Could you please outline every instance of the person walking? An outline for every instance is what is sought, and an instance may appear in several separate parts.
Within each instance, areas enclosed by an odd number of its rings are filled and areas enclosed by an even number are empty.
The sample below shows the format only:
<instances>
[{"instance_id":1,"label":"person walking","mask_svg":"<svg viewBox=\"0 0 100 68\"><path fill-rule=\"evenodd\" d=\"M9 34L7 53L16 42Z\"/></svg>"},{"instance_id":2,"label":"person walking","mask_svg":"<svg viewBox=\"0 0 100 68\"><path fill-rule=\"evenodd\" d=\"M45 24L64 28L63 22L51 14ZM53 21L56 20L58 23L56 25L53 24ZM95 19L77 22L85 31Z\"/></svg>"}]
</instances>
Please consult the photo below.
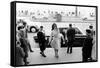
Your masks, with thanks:
<instances>
[{"instance_id":1,"label":"person walking","mask_svg":"<svg viewBox=\"0 0 100 68\"><path fill-rule=\"evenodd\" d=\"M41 51L40 53L43 57L47 57L46 56L44 53L45 48L46 50L46 46L45 42L46 42L45 38L45 34L43 30L43 26L40 26L40 29L38 33L37 34L39 44L40 50Z\"/></svg>"},{"instance_id":2,"label":"person walking","mask_svg":"<svg viewBox=\"0 0 100 68\"><path fill-rule=\"evenodd\" d=\"M58 58L59 57L58 52L61 46L61 37L58 27L57 29L57 25L54 23L52 26L52 30L49 43L50 44L52 48L54 48L55 53L55 57Z\"/></svg>"}]
</instances>

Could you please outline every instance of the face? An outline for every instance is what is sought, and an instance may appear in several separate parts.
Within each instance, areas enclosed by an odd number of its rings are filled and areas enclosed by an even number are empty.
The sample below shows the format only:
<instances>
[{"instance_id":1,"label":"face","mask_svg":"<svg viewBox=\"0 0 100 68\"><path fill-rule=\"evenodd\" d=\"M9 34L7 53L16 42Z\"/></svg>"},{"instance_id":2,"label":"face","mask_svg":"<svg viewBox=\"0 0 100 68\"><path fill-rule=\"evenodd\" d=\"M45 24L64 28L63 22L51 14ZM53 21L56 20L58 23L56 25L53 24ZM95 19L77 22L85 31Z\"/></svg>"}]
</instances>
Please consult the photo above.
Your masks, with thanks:
<instances>
[{"instance_id":1,"label":"face","mask_svg":"<svg viewBox=\"0 0 100 68\"><path fill-rule=\"evenodd\" d=\"M44 30L42 29L44 28L40 28L40 31Z\"/></svg>"},{"instance_id":2,"label":"face","mask_svg":"<svg viewBox=\"0 0 100 68\"><path fill-rule=\"evenodd\" d=\"M54 25L54 29L57 29L57 25Z\"/></svg>"}]
</instances>

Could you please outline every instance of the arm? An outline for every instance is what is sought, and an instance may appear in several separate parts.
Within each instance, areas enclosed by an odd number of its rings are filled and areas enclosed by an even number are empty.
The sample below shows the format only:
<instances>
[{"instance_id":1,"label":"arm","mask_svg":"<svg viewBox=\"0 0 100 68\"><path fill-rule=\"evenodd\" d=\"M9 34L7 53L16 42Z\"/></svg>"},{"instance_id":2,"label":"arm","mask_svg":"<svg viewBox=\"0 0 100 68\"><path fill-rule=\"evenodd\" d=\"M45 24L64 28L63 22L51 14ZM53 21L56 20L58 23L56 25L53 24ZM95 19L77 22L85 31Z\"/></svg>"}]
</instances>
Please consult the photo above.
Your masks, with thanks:
<instances>
[{"instance_id":1,"label":"arm","mask_svg":"<svg viewBox=\"0 0 100 68\"><path fill-rule=\"evenodd\" d=\"M63 44L65 44L65 40L63 35L61 33L61 37L63 41Z\"/></svg>"},{"instance_id":2,"label":"arm","mask_svg":"<svg viewBox=\"0 0 100 68\"><path fill-rule=\"evenodd\" d=\"M53 33L52 31L49 39L49 45L51 43L53 35Z\"/></svg>"}]
</instances>

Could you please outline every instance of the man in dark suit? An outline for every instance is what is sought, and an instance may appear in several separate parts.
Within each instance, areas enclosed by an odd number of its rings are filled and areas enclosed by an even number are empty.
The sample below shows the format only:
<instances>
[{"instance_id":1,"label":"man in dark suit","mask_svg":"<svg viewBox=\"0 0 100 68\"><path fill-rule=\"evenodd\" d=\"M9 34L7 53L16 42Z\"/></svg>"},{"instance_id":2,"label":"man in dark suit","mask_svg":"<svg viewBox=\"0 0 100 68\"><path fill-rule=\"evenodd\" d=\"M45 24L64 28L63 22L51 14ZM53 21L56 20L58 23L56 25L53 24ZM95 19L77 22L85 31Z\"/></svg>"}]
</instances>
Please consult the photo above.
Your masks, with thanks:
<instances>
[{"instance_id":1,"label":"man in dark suit","mask_svg":"<svg viewBox=\"0 0 100 68\"><path fill-rule=\"evenodd\" d=\"M92 42L93 38L91 36L91 30L87 29L86 32L87 36L85 40L84 39L83 49L82 47L82 52L83 62L87 62L90 57L91 59L92 46L93 46Z\"/></svg>"},{"instance_id":2,"label":"man in dark suit","mask_svg":"<svg viewBox=\"0 0 100 68\"><path fill-rule=\"evenodd\" d=\"M75 37L75 30L76 29L72 28L72 24L69 24L69 29L68 27L67 34L68 42L68 46L67 53L72 53L72 48Z\"/></svg>"},{"instance_id":3,"label":"man in dark suit","mask_svg":"<svg viewBox=\"0 0 100 68\"><path fill-rule=\"evenodd\" d=\"M46 42L45 38L45 34L43 30L43 26L40 26L40 29L38 33L37 34L39 44L40 50L41 51L40 54L44 57L46 57L46 54L45 56L44 51L46 48L45 42Z\"/></svg>"}]
</instances>

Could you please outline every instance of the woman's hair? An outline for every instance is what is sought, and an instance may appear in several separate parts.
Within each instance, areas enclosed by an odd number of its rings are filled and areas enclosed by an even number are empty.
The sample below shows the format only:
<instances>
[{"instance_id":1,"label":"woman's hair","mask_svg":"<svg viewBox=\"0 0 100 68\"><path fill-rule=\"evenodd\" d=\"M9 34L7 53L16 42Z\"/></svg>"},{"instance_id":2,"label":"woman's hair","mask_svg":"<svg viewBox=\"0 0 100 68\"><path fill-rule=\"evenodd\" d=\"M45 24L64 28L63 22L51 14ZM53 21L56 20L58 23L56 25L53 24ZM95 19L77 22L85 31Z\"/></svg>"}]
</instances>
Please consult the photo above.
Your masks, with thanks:
<instances>
[{"instance_id":1,"label":"woman's hair","mask_svg":"<svg viewBox=\"0 0 100 68\"><path fill-rule=\"evenodd\" d=\"M54 30L55 26L57 29L57 24L53 23L52 26L52 30Z\"/></svg>"}]
</instances>

